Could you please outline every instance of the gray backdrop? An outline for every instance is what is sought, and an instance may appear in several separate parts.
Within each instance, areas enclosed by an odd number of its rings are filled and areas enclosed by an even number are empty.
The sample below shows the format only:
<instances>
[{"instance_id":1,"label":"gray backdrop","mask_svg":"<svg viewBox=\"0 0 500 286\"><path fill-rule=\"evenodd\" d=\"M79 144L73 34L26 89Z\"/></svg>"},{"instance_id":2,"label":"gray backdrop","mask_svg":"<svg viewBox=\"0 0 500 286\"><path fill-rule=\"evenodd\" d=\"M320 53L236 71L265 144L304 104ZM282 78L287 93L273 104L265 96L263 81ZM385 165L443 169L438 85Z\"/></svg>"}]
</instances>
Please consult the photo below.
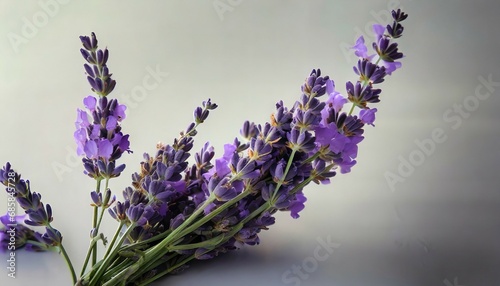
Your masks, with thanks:
<instances>
[{"instance_id":1,"label":"gray backdrop","mask_svg":"<svg viewBox=\"0 0 500 286\"><path fill-rule=\"evenodd\" d=\"M400 46L407 57L403 59L403 68L385 81L375 128L367 128L365 141L360 144L358 163L349 175L339 175L327 186L310 185L307 190L308 202L299 219L295 221L286 214L278 214L276 225L261 235L261 244L206 262L196 264L186 272L160 281L155 285L392 285L475 286L500 284L499 161L499 137L500 78L499 63L500 37L498 16L500 5L498 1L432 0L308 1L254 1L232 0L145 2L127 1L109 1L101 5L82 1L43 0L36 2L0 1L0 120L2 128L0 163L10 161L54 209L54 226L63 233L67 249L79 270L87 247L91 213L89 194L94 183L82 174L82 167L74 155L73 133L76 107L82 107L82 98L91 93L84 74L78 36L96 32L102 46L110 49L109 67L118 84L112 95L130 105L122 129L131 135L133 154L122 157L128 168L111 186L118 195L128 183L131 173L137 170L143 152L154 152L157 141L169 143L190 120L193 108L210 96L220 106L200 129L196 150L208 139L220 154L224 143L233 140L245 119L261 122L267 121L276 101L283 99L289 106L299 97L301 84L312 68L320 68L332 77L342 92L346 81L355 79L352 69L356 59L346 50L360 34L369 35L371 23L387 21L388 9L399 6L410 14ZM70 281L63 260L53 253L36 254L17 251L17 279L7 278L6 262L1 262L1 285L69 285ZM110 237L114 231L115 223L107 217L104 228ZM0 211L7 208L7 195L0 198Z\"/></svg>"}]
</instances>

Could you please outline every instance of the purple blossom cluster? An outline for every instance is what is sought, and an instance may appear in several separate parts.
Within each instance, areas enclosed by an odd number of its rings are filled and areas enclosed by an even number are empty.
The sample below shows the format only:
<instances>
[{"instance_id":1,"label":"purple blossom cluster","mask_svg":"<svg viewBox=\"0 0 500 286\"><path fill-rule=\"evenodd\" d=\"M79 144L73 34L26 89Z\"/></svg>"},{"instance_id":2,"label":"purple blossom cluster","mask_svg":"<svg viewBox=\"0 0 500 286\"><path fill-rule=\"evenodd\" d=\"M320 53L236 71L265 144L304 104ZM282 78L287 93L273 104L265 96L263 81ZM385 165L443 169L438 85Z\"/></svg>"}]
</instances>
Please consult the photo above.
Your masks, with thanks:
<instances>
[{"instance_id":1,"label":"purple blossom cluster","mask_svg":"<svg viewBox=\"0 0 500 286\"><path fill-rule=\"evenodd\" d=\"M362 36L353 48L360 58L354 71L360 77L356 83L346 82L346 97L336 90L334 82L327 76L322 76L320 69L312 71L301 88L302 96L290 109L279 101L269 123L259 124L246 121L240 131L242 138L225 145L223 155L214 160L215 150L207 143L194 156L195 164L188 164L196 126L207 118L209 111L216 107L209 100L195 110L195 120L172 145L158 144L156 156L145 154L140 171L132 176L132 185L123 192L125 200L116 204L110 211L113 218L133 228L126 238L131 249L138 244L144 259L157 256L163 262L143 267L127 278L131 281L147 281L151 277L191 257L198 259L208 259L246 244L251 245L259 244L259 233L275 223L273 215L278 211L288 211L293 218L298 218L300 211L304 209L306 200L302 189L311 182L326 184L337 172L348 173L356 163L358 145L363 139L364 125L373 125L377 109L367 106L380 101L381 90L373 87L402 65L396 61L403 56L392 41L402 35L403 28L400 23L408 16L399 10L393 12L394 23L385 27L379 25L373 26L378 40L373 45L376 54L369 55ZM348 113L342 109L347 102L353 103ZM354 107L359 107L359 114L353 115Z\"/></svg>"},{"instance_id":2,"label":"purple blossom cluster","mask_svg":"<svg viewBox=\"0 0 500 286\"><path fill-rule=\"evenodd\" d=\"M9 247L11 232L15 230L16 246L38 251L57 248L63 252L77 285L124 285L128 282L144 285L166 274L181 270L192 259L205 260L246 245L260 244L259 234L275 223L274 215L279 211L289 212L292 218L299 218L307 200L303 190L309 183L326 184L338 173L348 173L356 163L359 143L363 140L364 126L374 125L376 109L370 106L380 101L381 89L374 87L402 65L399 61L403 56L394 40L402 36L403 28L401 23L408 16L399 10L392 12L394 22L388 26L374 25L376 40L372 45L374 53L370 55L361 36L353 48L359 59L354 71L359 78L355 83L347 81L345 95L336 90L334 81L321 73L320 69L312 70L302 86L300 98L289 108L279 100L269 122L261 124L245 121L240 131L240 137L225 145L222 156L216 157L214 149L208 142L197 152L192 152L198 128L218 106L209 99L194 110L194 121L170 144L159 143L153 156L145 153L138 172L133 174L131 186L123 190L123 201L117 201L108 187L108 179L119 176L126 166L115 164L124 152L130 152L129 136L121 132L121 123L125 116L125 106L107 97L116 85L107 67L109 51L98 49L96 35L79 37L83 46L81 53L86 61L84 67L92 90L98 97L88 96L83 99L85 110L78 109L75 136L78 155L83 156L84 172L97 181L96 191L91 193L94 216L89 251L78 281L62 245L62 234L52 227L52 208L41 203L41 194L31 191L29 181L24 179L7 164L0 171L0 181L23 209L27 215L16 217L15 229L9 227L8 215L0 217L0 248L5 249ZM106 210L119 224L118 229L101 261L96 262L98 240L107 241L102 234L98 235L102 214ZM27 226L45 226L45 233L35 232ZM100 192L100 181L106 179L105 192ZM92 254L91 269L85 273L88 261ZM343 106L351 102L350 110L346 111ZM98 220L97 211L100 207L102 212Z\"/></svg>"},{"instance_id":3,"label":"purple blossom cluster","mask_svg":"<svg viewBox=\"0 0 500 286\"><path fill-rule=\"evenodd\" d=\"M118 103L117 99L108 99L107 96L114 88L117 83L112 79L107 66L107 62L109 55L107 48L103 50L98 49L98 42L94 33L92 33L91 37L85 36L80 37L83 47L80 51L84 58L87 62L84 66L92 91L99 95L99 99L90 95L84 98L83 102L85 110L77 109L76 130L74 134L74 138L77 144L77 154L85 157L82 159L85 170L85 174L96 179L109 178L117 177L124 170L125 164L116 166L116 160L119 159L124 152L131 152L129 148L130 144L129 139L129 135L124 135L121 131L120 123L126 118L125 114L126 106Z\"/></svg>"}]
</instances>

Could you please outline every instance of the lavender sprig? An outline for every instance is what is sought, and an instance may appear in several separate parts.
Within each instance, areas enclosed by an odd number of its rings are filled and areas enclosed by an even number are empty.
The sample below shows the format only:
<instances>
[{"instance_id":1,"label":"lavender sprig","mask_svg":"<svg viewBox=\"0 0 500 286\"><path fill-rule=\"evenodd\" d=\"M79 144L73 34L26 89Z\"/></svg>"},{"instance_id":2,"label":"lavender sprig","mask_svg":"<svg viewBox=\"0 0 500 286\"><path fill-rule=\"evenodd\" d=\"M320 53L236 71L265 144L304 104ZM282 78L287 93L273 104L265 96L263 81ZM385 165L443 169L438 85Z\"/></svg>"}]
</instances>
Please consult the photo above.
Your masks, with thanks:
<instances>
[{"instance_id":1,"label":"lavender sprig","mask_svg":"<svg viewBox=\"0 0 500 286\"><path fill-rule=\"evenodd\" d=\"M309 182L326 183L336 174L335 169L340 168L341 173L347 173L356 163L358 145L363 139L363 128L365 124L373 125L376 108L369 109L367 105L379 102L380 89L374 89L371 85L383 82L385 78L401 65L394 61L402 57L395 43L390 43L389 36L381 34L379 29L375 27L379 43L373 45L378 56L364 56L367 50L358 44L357 54L362 56L355 71L361 78L356 84L347 83L347 99L335 90L333 81L326 77L322 77L320 70L313 70L302 88L303 97L289 111L279 102L271 123L261 125L245 122L241 132L248 141L247 146L236 140L234 144L226 145L224 155L202 176L204 180L196 182L205 193L205 199L198 200L196 210L187 218L182 214L177 216L171 232L156 245L144 252L141 261L129 264L109 281L109 286L122 279L147 283L170 272L191 259L207 259L236 248L242 244L259 244L258 233L275 222L271 215L278 210L289 211L293 217L297 217L306 200L302 190ZM403 29L400 23L406 17L399 11L395 13L396 31L389 32L400 37ZM347 113L341 110L348 99L361 109L359 115L352 115L353 108ZM179 253L177 260L162 262L170 265L161 267L161 258L175 252ZM328 98L324 103L317 99L327 92ZM241 153L246 149L247 156Z\"/></svg>"},{"instance_id":2,"label":"lavender sprig","mask_svg":"<svg viewBox=\"0 0 500 286\"><path fill-rule=\"evenodd\" d=\"M20 242L24 241L27 245L28 249L36 251L51 250L56 250L61 253L67 264L72 276L73 283L76 283L76 275L70 259L62 243L63 235L56 229L51 226L52 219L52 207L48 204L44 205L41 201L41 194L31 191L30 181L22 179L21 175L12 169L10 163L7 163L0 171L0 182L5 186L8 193L13 195L18 203L25 212L28 218L24 220L24 223L31 226L40 226L45 228L44 234L28 230L28 228L19 224L16 228L20 230L21 238ZM3 217L2 224L7 225Z\"/></svg>"},{"instance_id":3,"label":"lavender sprig","mask_svg":"<svg viewBox=\"0 0 500 286\"><path fill-rule=\"evenodd\" d=\"M116 84L107 66L107 61L109 57L109 52L106 47L104 50L98 49L98 42L96 36L93 32L90 37L86 36L79 36L83 47L80 51L86 62L84 66L91 89L100 97L86 96L83 101L86 110L77 109L76 130L74 134L74 138L77 144L77 155L83 156L84 173L90 177L96 180L96 190L90 194L93 201L101 194L101 180L105 181L104 189L108 190L109 179L119 176L125 168L125 164L117 165L117 161L124 152L131 152L130 148L129 135L122 134L121 123L126 117L126 106L118 103L117 99L108 99L108 95L112 92ZM98 233L104 211L108 208L109 204L93 204L94 210L92 224L90 248L85 262L82 269L82 274L85 270L88 257L92 252L92 266L97 262L97 248L94 240L99 238Z\"/></svg>"},{"instance_id":4,"label":"lavender sprig","mask_svg":"<svg viewBox=\"0 0 500 286\"><path fill-rule=\"evenodd\" d=\"M373 53L369 54L363 38L359 38L353 48L359 59L354 71L359 78L354 82L346 82L345 96L336 89L334 81L317 69L312 70L302 86L300 98L289 108L279 100L269 122L258 124L248 121L244 122L240 134L242 138L224 145L223 154L216 157L214 149L207 141L197 153L192 151L198 127L218 105L208 100L194 110L194 121L170 144L158 144L154 156L145 153L138 172L133 174L131 186L123 190L124 201L117 201L108 185L110 179L120 176L126 165L116 163L124 152L130 152L128 136L121 131L121 123L125 116L126 107L109 97L116 84L107 66L109 51L99 49L95 34L80 37L83 47L80 51L86 62L84 66L91 89L99 97L89 96L82 100L86 110L78 110L74 137L77 143L77 154L83 157L84 173L96 181L96 189L89 194L94 211L89 248L78 282L70 260L62 244L62 234L51 226L52 219L52 206L41 203L41 195L32 191L29 181L24 179L7 163L0 172L0 180L25 211L25 216L15 218L18 244L37 251L54 249L60 251L69 266L75 285L146 285L164 275L184 269L190 260L206 260L246 245L260 244L259 234L275 223L274 215L278 211L289 212L293 219L299 218L307 200L303 189L310 183L327 184L338 173L348 173L357 162L358 146L363 139L365 125L374 125L376 109L371 105L381 101L381 90L377 86L402 65L399 61L403 56L394 40L402 36L404 28L401 24L408 16L398 9L392 12L394 22L386 26L374 25L376 40L372 45ZM108 246L106 236L98 232L105 210L118 222L118 227ZM100 239L108 247L101 260L97 262L97 243ZM0 227L0 247L10 247L6 242L7 228ZM28 226L43 226L44 233L35 232ZM353 104L348 112L343 109L347 101ZM0 220L5 227L7 216L2 216ZM85 269L91 259L90 270ZM101 192L102 180L105 192ZM188 161L193 156L194 164Z\"/></svg>"},{"instance_id":5,"label":"lavender sprig","mask_svg":"<svg viewBox=\"0 0 500 286\"><path fill-rule=\"evenodd\" d=\"M133 249L133 245L140 246L143 251L138 261L123 262L123 267L107 270L98 270L99 277L90 281L92 286L102 279L111 285L119 281L134 281L146 284L180 267L192 259L208 259L246 244L253 245L259 243L258 233L274 223L273 215L277 210L288 211L296 219L307 201L302 189L311 182L327 184L339 168L341 173L348 173L356 163L358 144L363 140L364 124L374 125L376 108L368 108L368 104L379 103L381 90L372 86L383 82L385 77L401 66L396 60L403 56L389 37L399 38L403 30L401 23L405 14L399 11L394 13L395 24L387 27L388 35L376 25L377 43L373 44L376 54L369 56L363 39L358 40L354 53L361 57L354 70L359 77L359 82L346 84L347 99L335 90L334 82L327 76L321 76L321 70L313 70L302 87L303 96L289 110L279 101L271 122L260 126L246 121L240 133L248 142L242 143L238 140L224 146L224 154L213 163L209 161L214 157L213 149L207 145L195 157L197 163L186 171L185 184L174 188L173 192L162 191L149 179L151 174L168 186L170 176L185 168L185 154L170 154L169 158L180 156L183 167L173 170L158 164L159 160L146 156L141 173L133 176L135 189L128 189L124 196L129 199L124 206L140 203L150 205L152 200L158 202L158 193L167 200L161 203L169 213L165 218L170 222L170 228L156 235L146 237L144 228L139 228L140 232L126 249ZM153 228L163 224L156 231L166 227L155 215L147 217ZM185 208L181 210L172 209L168 203L178 203L180 199ZM354 105L348 113L342 110L348 100ZM361 108L358 115L352 115L355 106ZM324 102L318 99L325 94L329 96ZM200 108L194 114L202 114ZM118 208L114 217L119 217Z\"/></svg>"}]
</instances>

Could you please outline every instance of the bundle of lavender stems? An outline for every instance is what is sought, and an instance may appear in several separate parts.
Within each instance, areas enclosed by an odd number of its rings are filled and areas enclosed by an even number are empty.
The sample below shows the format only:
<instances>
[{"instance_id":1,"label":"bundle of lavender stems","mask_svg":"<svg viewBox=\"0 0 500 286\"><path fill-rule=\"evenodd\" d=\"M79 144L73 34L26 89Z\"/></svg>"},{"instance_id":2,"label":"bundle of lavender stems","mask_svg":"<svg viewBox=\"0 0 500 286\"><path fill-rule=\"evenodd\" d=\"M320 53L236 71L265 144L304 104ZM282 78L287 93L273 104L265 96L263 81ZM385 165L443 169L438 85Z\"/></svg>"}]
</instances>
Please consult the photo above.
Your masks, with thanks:
<instances>
[{"instance_id":1,"label":"bundle of lavender stems","mask_svg":"<svg viewBox=\"0 0 500 286\"><path fill-rule=\"evenodd\" d=\"M165 275L183 270L193 260L206 260L243 246L260 244L259 233L275 223L274 215L278 211L287 211L295 219L304 208L306 200L304 189L309 183L326 184L338 173L348 173L356 163L358 144L363 140L364 126L374 124L376 109L371 106L380 101L381 91L379 84L402 65L399 61L403 56L395 42L403 33L401 22L408 17L403 11L392 11L393 23L386 25L374 25L375 40L371 54L361 36L352 48L359 60L354 68L356 82L347 81L345 95L336 90L334 81L321 73L320 69L312 70L301 87L301 95L292 107L286 107L281 100L276 105L270 121L261 124L245 121L240 131L240 137L224 146L222 156L215 154L214 148L207 143L198 150L193 150L198 128L218 106L209 99L194 110L194 121L170 144L158 144L156 154L145 154L137 172L132 175L132 184L123 191L123 200L117 200L110 187L110 182L120 176L126 166L118 162L123 154L131 152L129 136L122 131L121 123L126 117L126 106L110 96L116 84L107 66L109 52L98 48L98 42L95 34L79 37L83 46L81 53L86 62L84 66L88 81L94 94L83 98L84 109L78 109L74 138L77 144L77 152L82 158L84 173L95 182L95 190L90 195L93 212L90 244L81 271L76 272L63 245L63 235L51 225L53 220L51 205L42 203L40 194L32 191L30 181L24 178L7 163L0 171L0 181L6 186L9 202L17 203L26 213L18 216L11 209L1 218L0 245L5 251L23 247L30 251L56 250L67 262L74 285L147 285ZM107 214L117 221L116 233L108 238L101 230L101 221ZM97 246L101 243L105 245L105 253L98 253Z\"/></svg>"}]
</instances>

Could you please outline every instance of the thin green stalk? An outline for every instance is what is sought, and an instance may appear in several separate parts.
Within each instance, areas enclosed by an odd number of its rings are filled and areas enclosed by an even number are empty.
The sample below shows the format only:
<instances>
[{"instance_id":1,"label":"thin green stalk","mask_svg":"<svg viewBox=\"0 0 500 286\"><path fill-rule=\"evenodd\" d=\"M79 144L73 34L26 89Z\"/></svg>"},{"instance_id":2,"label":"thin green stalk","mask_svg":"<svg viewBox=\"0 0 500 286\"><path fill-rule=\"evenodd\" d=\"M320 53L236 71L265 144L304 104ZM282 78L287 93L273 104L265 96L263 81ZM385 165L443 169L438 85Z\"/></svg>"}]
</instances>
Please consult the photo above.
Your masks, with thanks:
<instances>
[{"instance_id":1,"label":"thin green stalk","mask_svg":"<svg viewBox=\"0 0 500 286\"><path fill-rule=\"evenodd\" d=\"M289 158L284 172L282 178L278 181L276 186L271 200L275 200L276 199L275 197L277 194L279 189L283 184L285 180L290 168L293 161L293 159L297 150L298 149L293 148Z\"/></svg>"},{"instance_id":2,"label":"thin green stalk","mask_svg":"<svg viewBox=\"0 0 500 286\"><path fill-rule=\"evenodd\" d=\"M162 264L166 263L170 260L180 255L181 254L176 253L172 253L166 257L163 257L159 259L151 261L152 262L145 265L141 265L140 270L135 272L127 278L129 281L133 281L137 280L140 276L154 268L159 266Z\"/></svg>"},{"instance_id":3,"label":"thin green stalk","mask_svg":"<svg viewBox=\"0 0 500 286\"><path fill-rule=\"evenodd\" d=\"M217 241L217 245L223 244L234 236L237 232L241 230L246 223L257 216L272 208L272 202L266 202L235 226L233 228L230 232L221 235L221 238L213 238L214 241ZM196 257L192 254L189 258L184 260L169 268L159 273L145 281L140 283L139 285L147 285L152 282L161 277L169 273L175 269L185 264ZM195 248L204 247L203 243L207 243L205 240L204 242L187 245L183 245L179 246L171 247L170 250L174 250L191 249ZM207 252L211 251L214 247L207 249L206 253Z\"/></svg>"},{"instance_id":4,"label":"thin green stalk","mask_svg":"<svg viewBox=\"0 0 500 286\"><path fill-rule=\"evenodd\" d=\"M141 283L137 285L139 286L146 286L165 275L172 272L174 270L187 263L195 258L195 255L193 254L188 257L180 262L172 266L150 278L144 281L140 282ZM106 283L105 286L107 286Z\"/></svg>"},{"instance_id":5,"label":"thin green stalk","mask_svg":"<svg viewBox=\"0 0 500 286\"><path fill-rule=\"evenodd\" d=\"M163 232L148 239L130 244L126 245L121 248L121 251L125 251L133 249L140 248L141 246L149 244L156 241L164 238L169 235L172 231L170 229Z\"/></svg>"},{"instance_id":6,"label":"thin green stalk","mask_svg":"<svg viewBox=\"0 0 500 286\"><path fill-rule=\"evenodd\" d=\"M132 223L127 229L111 252L109 254L104 260L103 262L97 270L96 274L90 273L91 279L89 285L90 286L98 285L97 284L100 280L101 277L107 269L107 268L109 264L117 253L120 247L123 243L125 239L128 235L133 229L136 225L136 223Z\"/></svg>"},{"instance_id":7,"label":"thin green stalk","mask_svg":"<svg viewBox=\"0 0 500 286\"><path fill-rule=\"evenodd\" d=\"M96 264L97 260L97 246L95 243L88 251L92 253L92 260L91 265L93 266ZM97 224L98 216L98 206L94 206L93 212L92 225L92 229L96 228ZM96 182L96 193L100 194L100 190L101 178L98 178ZM84 267L86 267L85 264Z\"/></svg>"},{"instance_id":8,"label":"thin green stalk","mask_svg":"<svg viewBox=\"0 0 500 286\"><path fill-rule=\"evenodd\" d=\"M64 258L67 265L71 273L73 282L73 286L77 282L76 275L74 268L68 255L64 247L61 242L60 246L61 253Z\"/></svg>"},{"instance_id":9,"label":"thin green stalk","mask_svg":"<svg viewBox=\"0 0 500 286\"><path fill-rule=\"evenodd\" d=\"M119 235L122 228L125 223L122 221L120 221L119 225L112 239L112 240L108 246L108 248L104 256L103 255L103 259L107 258L116 241L116 240Z\"/></svg>"},{"instance_id":10,"label":"thin green stalk","mask_svg":"<svg viewBox=\"0 0 500 286\"><path fill-rule=\"evenodd\" d=\"M59 248L62 255L71 273L73 281L73 284L77 283L76 282L76 274L72 263L70 258L67 253L61 241L57 247ZM45 226L49 229L54 232L55 232L55 229L49 223Z\"/></svg>"}]
</instances>

